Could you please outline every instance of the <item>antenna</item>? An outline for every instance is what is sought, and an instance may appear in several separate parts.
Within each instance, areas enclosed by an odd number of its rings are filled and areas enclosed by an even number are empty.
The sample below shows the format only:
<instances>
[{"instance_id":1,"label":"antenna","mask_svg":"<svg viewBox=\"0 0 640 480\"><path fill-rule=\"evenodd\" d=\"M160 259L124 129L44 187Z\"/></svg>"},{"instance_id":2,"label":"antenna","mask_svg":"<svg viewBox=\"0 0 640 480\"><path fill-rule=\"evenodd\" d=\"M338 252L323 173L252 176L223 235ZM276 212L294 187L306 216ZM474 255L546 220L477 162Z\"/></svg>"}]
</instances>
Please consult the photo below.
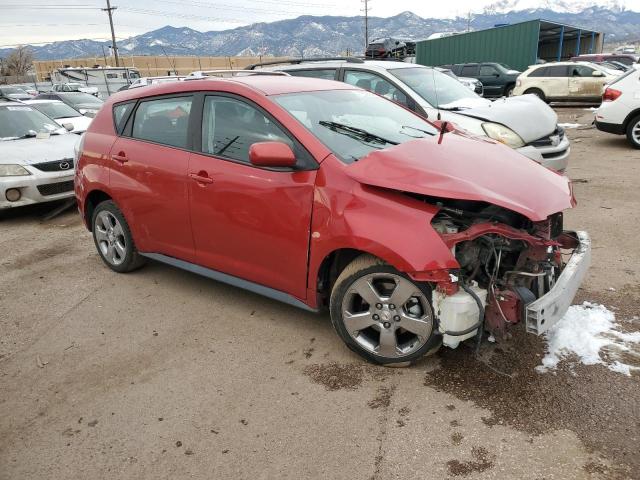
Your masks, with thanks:
<instances>
[{"instance_id":1,"label":"antenna","mask_svg":"<svg viewBox=\"0 0 640 480\"><path fill-rule=\"evenodd\" d=\"M439 103L437 85L436 87L436 82L435 78L436 70L434 67L431 67L433 87L434 89L434 93L436 102L437 116L437 120L440 121L441 119L441 113Z\"/></svg>"}]
</instances>

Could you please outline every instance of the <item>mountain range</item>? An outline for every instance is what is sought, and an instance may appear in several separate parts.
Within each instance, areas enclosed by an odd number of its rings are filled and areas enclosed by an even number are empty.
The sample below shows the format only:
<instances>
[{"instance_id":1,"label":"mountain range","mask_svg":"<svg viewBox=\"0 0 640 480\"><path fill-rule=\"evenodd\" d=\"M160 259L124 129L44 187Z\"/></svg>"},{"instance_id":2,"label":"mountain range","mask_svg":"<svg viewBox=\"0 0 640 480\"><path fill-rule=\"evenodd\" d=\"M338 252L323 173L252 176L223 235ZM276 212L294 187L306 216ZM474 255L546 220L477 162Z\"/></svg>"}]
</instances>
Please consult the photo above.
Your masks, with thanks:
<instances>
[{"instance_id":1,"label":"mountain range","mask_svg":"<svg viewBox=\"0 0 640 480\"><path fill-rule=\"evenodd\" d=\"M189 55L212 56L272 55L277 56L318 56L342 54L348 51L357 55L364 50L363 17L319 16L301 16L296 18L267 23L258 23L228 30L202 32L186 27L167 26L119 41L118 46L121 55ZM596 5L591 2L564 2L560 0L500 0L480 13L451 19L423 18L409 11L387 18L369 17L370 38L391 36L406 39L423 39L436 32L460 32L490 28L498 24L516 23L538 18L604 32L606 41L618 43L640 41L640 13L624 9L615 1L601 1ZM36 59L43 60L101 56L110 43L90 40L69 40L31 47ZM6 56L12 49L0 49L0 57Z\"/></svg>"}]
</instances>

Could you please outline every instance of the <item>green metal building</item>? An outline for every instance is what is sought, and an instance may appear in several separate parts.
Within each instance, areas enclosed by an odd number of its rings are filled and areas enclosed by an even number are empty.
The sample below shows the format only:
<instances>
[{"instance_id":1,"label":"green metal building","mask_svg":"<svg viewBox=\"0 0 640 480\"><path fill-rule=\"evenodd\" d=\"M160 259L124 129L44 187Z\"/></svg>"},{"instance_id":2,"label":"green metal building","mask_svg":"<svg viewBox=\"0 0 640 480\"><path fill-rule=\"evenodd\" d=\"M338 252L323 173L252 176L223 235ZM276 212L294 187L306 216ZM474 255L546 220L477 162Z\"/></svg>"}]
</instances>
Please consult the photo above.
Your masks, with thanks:
<instances>
[{"instance_id":1,"label":"green metal building","mask_svg":"<svg viewBox=\"0 0 640 480\"><path fill-rule=\"evenodd\" d=\"M523 71L541 59L547 61L557 61L566 60L579 54L602 53L604 38L603 33L538 19L515 24L506 25L484 30L463 33L441 38L419 41L416 47L416 63L431 66L475 62L495 62L507 64L512 68Z\"/></svg>"}]
</instances>

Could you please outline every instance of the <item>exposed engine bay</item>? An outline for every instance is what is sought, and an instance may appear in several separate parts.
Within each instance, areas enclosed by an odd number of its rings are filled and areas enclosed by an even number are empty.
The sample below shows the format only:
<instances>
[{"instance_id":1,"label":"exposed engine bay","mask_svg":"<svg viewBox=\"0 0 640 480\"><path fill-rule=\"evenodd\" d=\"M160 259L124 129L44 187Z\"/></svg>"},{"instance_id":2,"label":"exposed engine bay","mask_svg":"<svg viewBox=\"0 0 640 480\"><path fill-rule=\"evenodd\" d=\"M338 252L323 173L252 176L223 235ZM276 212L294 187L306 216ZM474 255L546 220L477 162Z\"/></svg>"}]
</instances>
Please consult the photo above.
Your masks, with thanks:
<instances>
[{"instance_id":1,"label":"exposed engine bay","mask_svg":"<svg viewBox=\"0 0 640 480\"><path fill-rule=\"evenodd\" d=\"M450 272L453 284L438 286L433 295L434 306L438 316L444 344L453 348L461 341L487 330L498 340L509 337L509 327L524 321L527 316L527 307L553 290L566 264L565 256L573 253L579 243L574 233L563 231L563 219L561 211L540 222L533 222L522 215L496 206L480 202L438 199L433 203L441 209L431 222L433 227L441 236L460 266L459 270ZM544 317L540 330L546 330ZM543 333L539 331L527 329L536 333Z\"/></svg>"}]
</instances>

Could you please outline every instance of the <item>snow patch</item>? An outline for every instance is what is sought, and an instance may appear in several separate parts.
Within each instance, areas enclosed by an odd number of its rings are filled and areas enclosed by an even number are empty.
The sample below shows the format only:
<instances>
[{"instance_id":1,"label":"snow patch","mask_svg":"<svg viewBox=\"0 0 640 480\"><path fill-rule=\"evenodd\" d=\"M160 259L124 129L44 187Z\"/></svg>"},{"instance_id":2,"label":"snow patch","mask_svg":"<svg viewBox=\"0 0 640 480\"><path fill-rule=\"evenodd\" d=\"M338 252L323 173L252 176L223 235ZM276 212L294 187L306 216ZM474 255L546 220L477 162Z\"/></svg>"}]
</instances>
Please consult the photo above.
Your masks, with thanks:
<instances>
[{"instance_id":1,"label":"snow patch","mask_svg":"<svg viewBox=\"0 0 640 480\"><path fill-rule=\"evenodd\" d=\"M616 355L622 353L628 353L640 359L640 353L637 346L634 350L634 344L640 344L640 332L625 333L620 331L613 312L602 305L585 302L581 305L574 305L570 307L564 317L544 334L547 341L547 352L540 366L536 367L536 371L543 373L556 368L560 361L572 355L578 356L580 362L586 365L604 365L612 371L628 375L634 370L640 370L640 366L630 365L622 362Z\"/></svg>"},{"instance_id":2,"label":"snow patch","mask_svg":"<svg viewBox=\"0 0 640 480\"><path fill-rule=\"evenodd\" d=\"M566 129L578 128L584 125L580 124L581 123L559 123L558 126L559 126Z\"/></svg>"}]
</instances>

